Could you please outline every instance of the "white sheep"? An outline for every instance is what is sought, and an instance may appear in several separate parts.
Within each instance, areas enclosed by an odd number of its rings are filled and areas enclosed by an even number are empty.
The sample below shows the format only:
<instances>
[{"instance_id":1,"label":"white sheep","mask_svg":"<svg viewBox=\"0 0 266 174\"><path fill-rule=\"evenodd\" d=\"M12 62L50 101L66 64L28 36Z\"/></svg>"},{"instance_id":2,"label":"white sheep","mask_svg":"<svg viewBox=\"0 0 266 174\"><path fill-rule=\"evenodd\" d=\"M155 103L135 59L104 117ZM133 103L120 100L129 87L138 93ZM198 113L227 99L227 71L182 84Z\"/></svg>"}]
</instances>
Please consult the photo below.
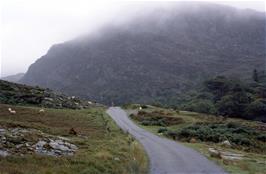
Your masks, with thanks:
<instances>
[{"instance_id":1,"label":"white sheep","mask_svg":"<svg viewBox=\"0 0 266 174\"><path fill-rule=\"evenodd\" d=\"M44 113L46 111L44 109L40 109L39 111L40 113Z\"/></svg>"},{"instance_id":2,"label":"white sheep","mask_svg":"<svg viewBox=\"0 0 266 174\"><path fill-rule=\"evenodd\" d=\"M139 110L142 110L142 107L139 107Z\"/></svg>"},{"instance_id":3,"label":"white sheep","mask_svg":"<svg viewBox=\"0 0 266 174\"><path fill-rule=\"evenodd\" d=\"M11 109L12 108L8 108L8 111L12 114L16 114L16 111Z\"/></svg>"}]
</instances>

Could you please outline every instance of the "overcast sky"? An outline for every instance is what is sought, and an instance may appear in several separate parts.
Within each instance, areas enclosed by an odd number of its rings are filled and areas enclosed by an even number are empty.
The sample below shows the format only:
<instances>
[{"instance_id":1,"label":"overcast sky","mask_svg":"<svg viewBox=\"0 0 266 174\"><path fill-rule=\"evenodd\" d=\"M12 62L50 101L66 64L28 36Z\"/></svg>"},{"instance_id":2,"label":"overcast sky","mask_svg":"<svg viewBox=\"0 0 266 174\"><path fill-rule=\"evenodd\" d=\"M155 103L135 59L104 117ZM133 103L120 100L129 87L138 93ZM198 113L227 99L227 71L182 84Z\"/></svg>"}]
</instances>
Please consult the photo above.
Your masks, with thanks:
<instances>
[{"instance_id":1,"label":"overcast sky","mask_svg":"<svg viewBox=\"0 0 266 174\"><path fill-rule=\"evenodd\" d=\"M0 0L0 77L14 74L22 72L26 72L29 65L45 54L51 45L71 39L85 32L94 31L106 22L114 21L116 16L120 14L125 14L129 3L123 1L77 0ZM265 12L265 5L264 1L253 1L232 1L214 2L229 5L235 7L244 9L248 8L263 12Z\"/></svg>"}]
</instances>

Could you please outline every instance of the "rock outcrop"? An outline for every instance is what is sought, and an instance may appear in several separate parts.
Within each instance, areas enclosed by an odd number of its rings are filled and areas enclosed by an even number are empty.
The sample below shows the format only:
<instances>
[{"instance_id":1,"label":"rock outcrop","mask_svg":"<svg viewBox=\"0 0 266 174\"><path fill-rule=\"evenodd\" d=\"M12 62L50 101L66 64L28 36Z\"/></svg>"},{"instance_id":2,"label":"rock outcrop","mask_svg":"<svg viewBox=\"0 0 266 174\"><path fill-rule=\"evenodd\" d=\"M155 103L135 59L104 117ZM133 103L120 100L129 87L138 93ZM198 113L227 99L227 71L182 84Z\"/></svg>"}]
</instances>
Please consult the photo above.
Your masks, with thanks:
<instances>
[{"instance_id":1,"label":"rock outcrop","mask_svg":"<svg viewBox=\"0 0 266 174\"><path fill-rule=\"evenodd\" d=\"M68 138L58 136L54 136L35 129L27 129L18 127L16 128L0 128L0 156L5 157L11 155L19 155L32 154L34 153L43 155L58 156L73 155L79 148L75 145L70 143Z\"/></svg>"}]
</instances>

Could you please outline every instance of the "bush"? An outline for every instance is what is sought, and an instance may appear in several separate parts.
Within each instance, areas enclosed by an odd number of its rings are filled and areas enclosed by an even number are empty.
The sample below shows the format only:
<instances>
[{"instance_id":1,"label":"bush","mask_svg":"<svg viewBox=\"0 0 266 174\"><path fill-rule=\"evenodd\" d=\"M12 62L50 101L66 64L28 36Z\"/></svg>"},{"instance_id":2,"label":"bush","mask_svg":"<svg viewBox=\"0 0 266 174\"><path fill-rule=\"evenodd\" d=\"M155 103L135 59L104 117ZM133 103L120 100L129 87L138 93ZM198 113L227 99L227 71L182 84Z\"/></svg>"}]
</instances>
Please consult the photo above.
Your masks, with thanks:
<instances>
[{"instance_id":1,"label":"bush","mask_svg":"<svg viewBox=\"0 0 266 174\"><path fill-rule=\"evenodd\" d=\"M227 127L230 128L236 128L240 126L238 124L233 122L229 122L228 124L227 122Z\"/></svg>"},{"instance_id":2,"label":"bush","mask_svg":"<svg viewBox=\"0 0 266 174\"><path fill-rule=\"evenodd\" d=\"M247 138L241 135L235 135L231 137L230 136L229 141L230 141L238 145L250 146L252 144L250 140Z\"/></svg>"},{"instance_id":3,"label":"bush","mask_svg":"<svg viewBox=\"0 0 266 174\"><path fill-rule=\"evenodd\" d=\"M178 134L178 138L183 140L188 141L192 138L195 138L202 141L208 142L212 142L216 143L221 142L225 140L228 140L236 145L246 146L250 147L254 147L257 146L256 143L252 143L252 142L257 140L264 141L266 140L266 135L263 134L251 128L235 123L229 123L225 124L217 123L199 123L184 128L179 131Z\"/></svg>"},{"instance_id":4,"label":"bush","mask_svg":"<svg viewBox=\"0 0 266 174\"><path fill-rule=\"evenodd\" d=\"M160 128L159 128L157 132L160 133L164 133L168 131L168 129L164 127Z\"/></svg>"},{"instance_id":5,"label":"bush","mask_svg":"<svg viewBox=\"0 0 266 174\"><path fill-rule=\"evenodd\" d=\"M141 123L142 125L147 126L152 125L152 122L147 120L143 120Z\"/></svg>"},{"instance_id":6,"label":"bush","mask_svg":"<svg viewBox=\"0 0 266 174\"><path fill-rule=\"evenodd\" d=\"M256 100L248 105L247 109L246 110L246 115L251 116L249 117L256 116L265 116L266 118L266 99L260 99Z\"/></svg>"},{"instance_id":7,"label":"bush","mask_svg":"<svg viewBox=\"0 0 266 174\"><path fill-rule=\"evenodd\" d=\"M140 122L141 122L142 125L149 126L153 125L160 126L167 126L179 124L184 122L184 120L180 117L174 117L168 114L166 114L162 111L147 112L143 111L139 111L137 115L133 114L130 115L131 118Z\"/></svg>"},{"instance_id":8,"label":"bush","mask_svg":"<svg viewBox=\"0 0 266 174\"><path fill-rule=\"evenodd\" d=\"M266 134L262 134L264 135L258 135L256 138L256 139L265 143L266 143Z\"/></svg>"},{"instance_id":9,"label":"bush","mask_svg":"<svg viewBox=\"0 0 266 174\"><path fill-rule=\"evenodd\" d=\"M167 131L166 135L169 137L170 137L175 140L178 138L178 132L174 131Z\"/></svg>"},{"instance_id":10,"label":"bush","mask_svg":"<svg viewBox=\"0 0 266 174\"><path fill-rule=\"evenodd\" d=\"M212 114L216 113L216 110L214 104L213 105L212 101L208 100L196 99L197 100L193 100L186 104L182 106L182 109L195 112L204 113Z\"/></svg>"}]
</instances>

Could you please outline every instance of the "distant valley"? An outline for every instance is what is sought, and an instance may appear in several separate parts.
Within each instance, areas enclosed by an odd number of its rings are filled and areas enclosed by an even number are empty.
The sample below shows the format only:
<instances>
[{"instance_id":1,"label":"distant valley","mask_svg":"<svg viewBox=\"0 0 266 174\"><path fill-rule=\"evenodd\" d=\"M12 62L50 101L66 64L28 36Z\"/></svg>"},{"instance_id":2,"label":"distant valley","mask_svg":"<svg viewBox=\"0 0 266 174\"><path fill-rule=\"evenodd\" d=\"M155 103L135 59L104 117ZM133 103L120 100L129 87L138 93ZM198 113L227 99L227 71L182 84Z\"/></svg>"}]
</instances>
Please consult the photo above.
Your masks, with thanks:
<instances>
[{"instance_id":1,"label":"distant valley","mask_svg":"<svg viewBox=\"0 0 266 174\"><path fill-rule=\"evenodd\" d=\"M1 78L1 80L3 80L11 82L18 82L22 79L25 74L26 73L18 73L18 74L7 76Z\"/></svg>"}]
</instances>

